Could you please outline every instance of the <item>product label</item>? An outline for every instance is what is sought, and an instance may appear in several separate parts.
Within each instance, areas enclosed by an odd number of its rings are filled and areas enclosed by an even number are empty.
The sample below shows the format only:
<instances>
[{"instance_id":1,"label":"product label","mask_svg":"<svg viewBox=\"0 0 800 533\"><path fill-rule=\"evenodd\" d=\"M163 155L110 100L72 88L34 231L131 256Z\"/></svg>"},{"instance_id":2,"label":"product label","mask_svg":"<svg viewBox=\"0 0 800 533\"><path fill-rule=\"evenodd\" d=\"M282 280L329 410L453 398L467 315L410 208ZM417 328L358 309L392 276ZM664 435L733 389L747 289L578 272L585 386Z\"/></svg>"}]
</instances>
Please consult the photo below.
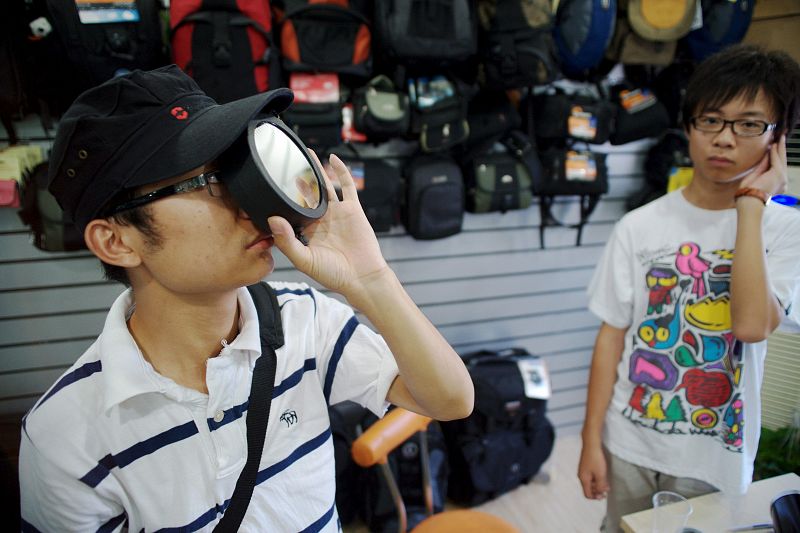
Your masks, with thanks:
<instances>
[{"instance_id":1,"label":"product label","mask_svg":"<svg viewBox=\"0 0 800 533\"><path fill-rule=\"evenodd\" d=\"M139 11L134 0L75 0L76 5L81 23L86 24L112 23L129 22L138 22L140 19Z\"/></svg>"}]
</instances>

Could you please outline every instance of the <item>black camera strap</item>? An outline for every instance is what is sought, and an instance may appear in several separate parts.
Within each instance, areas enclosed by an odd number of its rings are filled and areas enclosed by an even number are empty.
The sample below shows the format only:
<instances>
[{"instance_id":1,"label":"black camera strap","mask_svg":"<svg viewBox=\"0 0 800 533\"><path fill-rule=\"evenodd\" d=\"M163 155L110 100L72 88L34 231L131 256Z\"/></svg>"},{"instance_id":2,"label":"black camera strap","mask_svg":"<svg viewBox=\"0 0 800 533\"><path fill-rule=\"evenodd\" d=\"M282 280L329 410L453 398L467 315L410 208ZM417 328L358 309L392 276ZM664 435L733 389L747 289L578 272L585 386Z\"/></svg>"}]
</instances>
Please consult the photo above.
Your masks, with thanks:
<instances>
[{"instance_id":1,"label":"black camera strap","mask_svg":"<svg viewBox=\"0 0 800 533\"><path fill-rule=\"evenodd\" d=\"M280 310L275 291L266 283L262 282L247 287L253 299L258 316L262 354L256 361L252 380L246 424L248 448L247 461L238 479L229 504L222 518L214 529L214 533L236 533L247 509L253 493L265 439L276 372L277 358L275 350L284 344Z\"/></svg>"}]
</instances>

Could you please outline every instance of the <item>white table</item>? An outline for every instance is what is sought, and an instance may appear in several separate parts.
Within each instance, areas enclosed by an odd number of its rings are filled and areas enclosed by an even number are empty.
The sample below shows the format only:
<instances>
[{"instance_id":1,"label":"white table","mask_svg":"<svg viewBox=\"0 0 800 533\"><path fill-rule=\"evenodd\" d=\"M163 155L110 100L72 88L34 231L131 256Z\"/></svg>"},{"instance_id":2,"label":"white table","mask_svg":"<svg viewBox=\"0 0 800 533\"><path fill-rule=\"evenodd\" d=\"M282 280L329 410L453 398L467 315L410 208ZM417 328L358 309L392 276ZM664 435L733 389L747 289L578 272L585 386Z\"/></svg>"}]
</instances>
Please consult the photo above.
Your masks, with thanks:
<instances>
[{"instance_id":1,"label":"white table","mask_svg":"<svg viewBox=\"0 0 800 533\"><path fill-rule=\"evenodd\" d=\"M800 490L800 476L790 473L752 483L746 495L733 496L714 493L689 499L693 509L686 526L694 528L704 533L722 533L731 528L759 523L771 523L770 504L777 495L785 491ZM622 529L628 533L652 533L652 509L622 516Z\"/></svg>"}]
</instances>

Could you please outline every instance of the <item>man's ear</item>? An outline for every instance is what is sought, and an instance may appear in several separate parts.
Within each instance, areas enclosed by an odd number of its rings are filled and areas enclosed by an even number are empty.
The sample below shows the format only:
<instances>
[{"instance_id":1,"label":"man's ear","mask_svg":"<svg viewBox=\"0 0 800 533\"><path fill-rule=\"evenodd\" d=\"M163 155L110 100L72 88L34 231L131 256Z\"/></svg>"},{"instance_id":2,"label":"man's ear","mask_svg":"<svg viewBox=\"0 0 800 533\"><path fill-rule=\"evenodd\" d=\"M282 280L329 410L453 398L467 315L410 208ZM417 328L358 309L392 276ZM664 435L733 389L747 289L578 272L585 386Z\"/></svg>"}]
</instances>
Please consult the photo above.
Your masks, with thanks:
<instances>
[{"instance_id":1,"label":"man's ear","mask_svg":"<svg viewBox=\"0 0 800 533\"><path fill-rule=\"evenodd\" d=\"M131 237L124 227L107 219L93 219L87 226L84 232L84 238L87 246L92 253L105 263L122 267L129 268L137 266L141 263L141 259L136 249L128 244Z\"/></svg>"}]
</instances>

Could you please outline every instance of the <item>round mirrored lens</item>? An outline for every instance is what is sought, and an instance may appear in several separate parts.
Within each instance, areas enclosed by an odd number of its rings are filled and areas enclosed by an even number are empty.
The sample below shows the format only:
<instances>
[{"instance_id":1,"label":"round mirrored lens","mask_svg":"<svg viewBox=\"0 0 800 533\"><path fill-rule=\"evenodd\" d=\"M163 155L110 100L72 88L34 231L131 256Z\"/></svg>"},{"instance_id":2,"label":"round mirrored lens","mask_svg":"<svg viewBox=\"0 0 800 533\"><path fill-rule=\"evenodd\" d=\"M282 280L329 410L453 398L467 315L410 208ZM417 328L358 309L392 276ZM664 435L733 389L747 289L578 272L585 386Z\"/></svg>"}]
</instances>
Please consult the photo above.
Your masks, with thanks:
<instances>
[{"instance_id":1,"label":"round mirrored lens","mask_svg":"<svg viewBox=\"0 0 800 533\"><path fill-rule=\"evenodd\" d=\"M252 156L258 158L274 183L286 197L300 207L313 209L319 206L321 199L321 193L319 184L308 157L297 144L277 126L268 122L263 122L254 129L254 140L257 153Z\"/></svg>"}]
</instances>

